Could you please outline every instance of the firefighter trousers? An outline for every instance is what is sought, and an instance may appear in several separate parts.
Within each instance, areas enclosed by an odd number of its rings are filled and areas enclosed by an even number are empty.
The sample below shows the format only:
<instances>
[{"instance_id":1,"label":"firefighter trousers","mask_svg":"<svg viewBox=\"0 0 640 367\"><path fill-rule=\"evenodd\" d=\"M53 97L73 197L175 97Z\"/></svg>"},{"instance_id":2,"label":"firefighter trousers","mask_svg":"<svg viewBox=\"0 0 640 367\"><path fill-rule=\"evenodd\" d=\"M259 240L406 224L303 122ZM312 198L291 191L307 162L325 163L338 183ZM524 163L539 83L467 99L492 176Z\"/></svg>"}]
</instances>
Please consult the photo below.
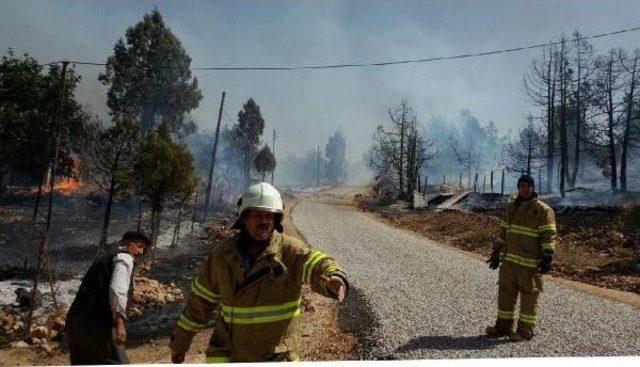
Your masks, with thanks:
<instances>
[{"instance_id":1,"label":"firefighter trousers","mask_svg":"<svg viewBox=\"0 0 640 367\"><path fill-rule=\"evenodd\" d=\"M518 295L520 296L520 308L518 318L518 328L532 331L537 321L537 306L539 294L543 289L541 274L539 274L537 268L531 268L505 261L503 261L500 266L498 283L499 287L498 294L498 320L514 320L516 317L515 311Z\"/></svg>"}]
</instances>

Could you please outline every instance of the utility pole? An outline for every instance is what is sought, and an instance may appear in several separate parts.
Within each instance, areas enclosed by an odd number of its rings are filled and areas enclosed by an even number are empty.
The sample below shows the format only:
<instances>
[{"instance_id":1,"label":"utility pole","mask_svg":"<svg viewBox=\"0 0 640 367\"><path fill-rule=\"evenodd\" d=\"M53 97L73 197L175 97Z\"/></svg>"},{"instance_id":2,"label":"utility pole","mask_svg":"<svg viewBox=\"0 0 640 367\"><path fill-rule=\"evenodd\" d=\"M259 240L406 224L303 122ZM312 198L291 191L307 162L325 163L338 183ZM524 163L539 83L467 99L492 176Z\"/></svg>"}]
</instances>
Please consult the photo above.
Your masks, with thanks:
<instances>
[{"instance_id":1,"label":"utility pole","mask_svg":"<svg viewBox=\"0 0 640 367\"><path fill-rule=\"evenodd\" d=\"M210 165L209 174L205 197L204 212L203 218L203 222L206 220L208 213L210 201L213 175L216 157L216 153L219 139L219 132L220 128L221 120L226 92L223 91L220 105L215 136L213 145L211 162Z\"/></svg>"},{"instance_id":2,"label":"utility pole","mask_svg":"<svg viewBox=\"0 0 640 367\"><path fill-rule=\"evenodd\" d=\"M317 147L317 187L321 186L320 185L320 157L319 144Z\"/></svg>"},{"instance_id":3,"label":"utility pole","mask_svg":"<svg viewBox=\"0 0 640 367\"><path fill-rule=\"evenodd\" d=\"M275 161L275 145L276 135L276 131L274 128L273 133L273 138L272 149L272 153ZM272 169L271 176L271 185L273 185L274 181L274 176L275 166L273 171ZM276 161L277 163L277 160Z\"/></svg>"},{"instance_id":4,"label":"utility pole","mask_svg":"<svg viewBox=\"0 0 640 367\"><path fill-rule=\"evenodd\" d=\"M27 320L27 325L26 330L30 330L32 324L34 308L37 302L37 291L40 275L40 271L46 266L48 273L50 288L53 301L56 309L58 305L55 293L53 276L47 254L50 229L53 207L53 201L55 182L55 174L59 157L60 145L61 123L64 106L66 83L66 72L69 61L63 61L59 85L59 97L57 110L54 116L55 136L55 141L53 161L50 164L49 201L45 231L40 236L38 251L38 258L33 281L33 284L30 296L30 307Z\"/></svg>"}]
</instances>

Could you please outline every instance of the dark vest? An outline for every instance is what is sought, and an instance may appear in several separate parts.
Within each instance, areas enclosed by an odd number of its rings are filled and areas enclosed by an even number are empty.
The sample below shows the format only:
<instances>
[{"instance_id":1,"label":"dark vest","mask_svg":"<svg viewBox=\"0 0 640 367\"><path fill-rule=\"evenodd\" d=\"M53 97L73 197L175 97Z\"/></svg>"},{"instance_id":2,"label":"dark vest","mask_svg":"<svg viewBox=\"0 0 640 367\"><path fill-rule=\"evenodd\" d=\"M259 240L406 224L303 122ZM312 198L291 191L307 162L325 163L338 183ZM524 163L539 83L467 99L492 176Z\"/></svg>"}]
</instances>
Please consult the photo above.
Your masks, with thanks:
<instances>
[{"instance_id":1,"label":"dark vest","mask_svg":"<svg viewBox=\"0 0 640 367\"><path fill-rule=\"evenodd\" d=\"M75 325L79 321L91 322L93 327L98 327L111 328L114 322L109 299L109 289L114 266L113 259L120 251L105 256L95 261L91 266L83 278L81 284L74 300L68 312L67 317L76 320ZM133 271L132 273L128 291L127 313L133 293Z\"/></svg>"}]
</instances>

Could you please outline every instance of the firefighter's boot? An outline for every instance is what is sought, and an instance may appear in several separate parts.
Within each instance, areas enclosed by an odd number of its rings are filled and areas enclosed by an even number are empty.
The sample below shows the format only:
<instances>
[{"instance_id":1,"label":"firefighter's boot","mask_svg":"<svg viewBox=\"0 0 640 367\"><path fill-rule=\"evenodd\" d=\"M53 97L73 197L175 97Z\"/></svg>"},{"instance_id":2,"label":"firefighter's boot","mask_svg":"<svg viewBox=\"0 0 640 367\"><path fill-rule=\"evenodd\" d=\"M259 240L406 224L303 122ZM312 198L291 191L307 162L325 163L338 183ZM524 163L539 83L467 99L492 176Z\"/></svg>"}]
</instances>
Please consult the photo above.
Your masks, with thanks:
<instances>
[{"instance_id":1,"label":"firefighter's boot","mask_svg":"<svg viewBox=\"0 0 640 367\"><path fill-rule=\"evenodd\" d=\"M518 324L517 329L515 333L511 334L509 338L511 342L518 342L527 341L532 339L534 335L533 330L533 325L519 321Z\"/></svg>"},{"instance_id":2,"label":"firefighter's boot","mask_svg":"<svg viewBox=\"0 0 640 367\"><path fill-rule=\"evenodd\" d=\"M504 319L498 318L494 326L490 326L486 328L486 336L493 338L497 338L505 336L510 336L512 333L513 324L513 320Z\"/></svg>"}]
</instances>

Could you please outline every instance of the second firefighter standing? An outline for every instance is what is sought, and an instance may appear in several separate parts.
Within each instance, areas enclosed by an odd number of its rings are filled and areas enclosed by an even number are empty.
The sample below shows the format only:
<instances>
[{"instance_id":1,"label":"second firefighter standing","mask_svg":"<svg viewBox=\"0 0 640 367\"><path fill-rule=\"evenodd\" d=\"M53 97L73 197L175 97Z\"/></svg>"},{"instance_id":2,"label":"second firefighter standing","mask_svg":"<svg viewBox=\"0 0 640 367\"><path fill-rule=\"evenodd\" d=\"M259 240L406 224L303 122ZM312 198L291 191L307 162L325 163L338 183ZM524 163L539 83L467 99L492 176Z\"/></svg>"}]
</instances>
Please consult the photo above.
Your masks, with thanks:
<instances>
[{"instance_id":1,"label":"second firefighter standing","mask_svg":"<svg viewBox=\"0 0 640 367\"><path fill-rule=\"evenodd\" d=\"M534 328L538 320L538 298L543 289L542 275L550 271L556 246L556 225L554 210L541 201L534 190L535 183L532 177L523 174L518 181L518 195L510 199L508 207L500 223L500 235L493 247L492 255L489 261L491 270L499 268L498 310L495 325L487 328L486 333L492 337L509 336L511 341L519 341L530 340L534 335ZM520 295L520 308L517 317L517 326L514 333L512 328L516 318L515 305Z\"/></svg>"}]
</instances>

